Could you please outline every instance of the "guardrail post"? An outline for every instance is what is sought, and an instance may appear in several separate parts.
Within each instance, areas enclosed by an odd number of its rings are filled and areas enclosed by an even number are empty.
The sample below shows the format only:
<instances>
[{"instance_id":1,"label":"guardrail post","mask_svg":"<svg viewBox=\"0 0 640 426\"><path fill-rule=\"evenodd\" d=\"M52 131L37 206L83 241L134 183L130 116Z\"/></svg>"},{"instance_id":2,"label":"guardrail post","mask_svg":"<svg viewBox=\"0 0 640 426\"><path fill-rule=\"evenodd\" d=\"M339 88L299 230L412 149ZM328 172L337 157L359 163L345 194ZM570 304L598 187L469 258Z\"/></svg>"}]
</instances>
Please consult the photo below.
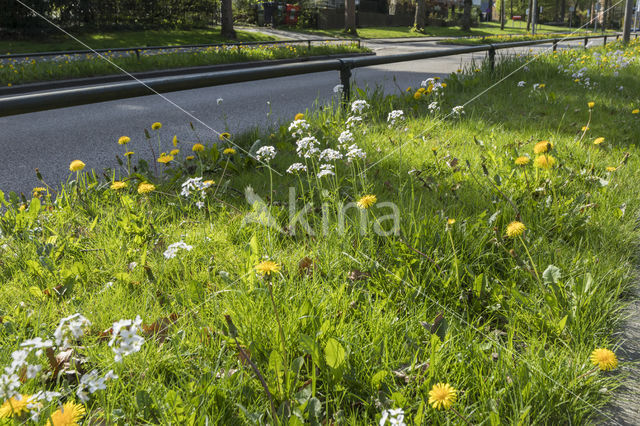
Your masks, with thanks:
<instances>
[{"instance_id":1,"label":"guardrail post","mask_svg":"<svg viewBox=\"0 0 640 426\"><path fill-rule=\"evenodd\" d=\"M607 36L606 35L604 36L603 45L606 45L607 40Z\"/></svg>"},{"instance_id":2,"label":"guardrail post","mask_svg":"<svg viewBox=\"0 0 640 426\"><path fill-rule=\"evenodd\" d=\"M588 41L588 37L585 37L584 40L584 47L587 48Z\"/></svg>"},{"instance_id":3,"label":"guardrail post","mask_svg":"<svg viewBox=\"0 0 640 426\"><path fill-rule=\"evenodd\" d=\"M346 108L348 104L350 96L350 88L351 68L351 64L341 59L339 59L340 63L340 77L341 83L343 90L343 106Z\"/></svg>"},{"instance_id":4,"label":"guardrail post","mask_svg":"<svg viewBox=\"0 0 640 426\"><path fill-rule=\"evenodd\" d=\"M488 51L488 57L490 65L490 69L492 73L493 72L495 67L495 56L496 52L495 48L491 43L490 47L491 46L489 50Z\"/></svg>"},{"instance_id":5,"label":"guardrail post","mask_svg":"<svg viewBox=\"0 0 640 426\"><path fill-rule=\"evenodd\" d=\"M361 46L361 39L358 39L358 47L360 50ZM636 33L636 37L637 39L637 35Z\"/></svg>"},{"instance_id":6,"label":"guardrail post","mask_svg":"<svg viewBox=\"0 0 640 426\"><path fill-rule=\"evenodd\" d=\"M553 52L556 52L557 51L558 39L554 39L553 42Z\"/></svg>"},{"instance_id":7,"label":"guardrail post","mask_svg":"<svg viewBox=\"0 0 640 426\"><path fill-rule=\"evenodd\" d=\"M619 34L616 34L616 41L618 41L620 36Z\"/></svg>"},{"instance_id":8,"label":"guardrail post","mask_svg":"<svg viewBox=\"0 0 640 426\"><path fill-rule=\"evenodd\" d=\"M138 61L140 60L140 51L139 49L135 49L136 56Z\"/></svg>"},{"instance_id":9,"label":"guardrail post","mask_svg":"<svg viewBox=\"0 0 640 426\"><path fill-rule=\"evenodd\" d=\"M311 40L308 40L308 49L310 52L311 48Z\"/></svg>"}]
</instances>

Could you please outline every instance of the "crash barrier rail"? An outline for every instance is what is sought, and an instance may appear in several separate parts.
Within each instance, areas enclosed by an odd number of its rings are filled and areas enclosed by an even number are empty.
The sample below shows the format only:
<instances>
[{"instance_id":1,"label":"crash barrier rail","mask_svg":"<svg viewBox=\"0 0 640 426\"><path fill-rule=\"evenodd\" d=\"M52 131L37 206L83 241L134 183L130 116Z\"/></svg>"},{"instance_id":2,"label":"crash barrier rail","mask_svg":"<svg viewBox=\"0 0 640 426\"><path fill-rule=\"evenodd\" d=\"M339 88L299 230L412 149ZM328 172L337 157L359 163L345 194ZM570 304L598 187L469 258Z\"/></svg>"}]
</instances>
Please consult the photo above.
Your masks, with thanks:
<instances>
[{"instance_id":1,"label":"crash barrier rail","mask_svg":"<svg viewBox=\"0 0 640 426\"><path fill-rule=\"evenodd\" d=\"M401 62L444 57L477 52L486 52L491 70L495 67L496 51L505 49L552 43L555 52L559 42L579 40L583 40L586 48L589 40L604 38L604 45L611 38L619 39L621 35L599 35L511 42L451 48L434 51L427 51L384 56L373 56L323 60L319 61L231 70L144 79L100 85L26 94L0 98L0 117L102 102L168 92L178 91L236 83L330 71L339 71L345 103L349 98L352 69L371 66Z\"/></svg>"}]
</instances>

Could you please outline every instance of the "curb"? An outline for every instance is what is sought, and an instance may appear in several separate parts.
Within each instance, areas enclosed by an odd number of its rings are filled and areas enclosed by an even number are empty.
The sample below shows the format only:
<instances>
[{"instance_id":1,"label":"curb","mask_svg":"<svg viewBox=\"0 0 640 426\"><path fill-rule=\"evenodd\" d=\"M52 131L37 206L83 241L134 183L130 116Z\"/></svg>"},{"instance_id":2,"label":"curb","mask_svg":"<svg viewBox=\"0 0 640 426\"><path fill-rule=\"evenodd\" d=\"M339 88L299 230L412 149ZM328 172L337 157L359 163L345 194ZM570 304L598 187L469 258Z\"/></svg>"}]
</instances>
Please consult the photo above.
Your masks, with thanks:
<instances>
[{"instance_id":1,"label":"curb","mask_svg":"<svg viewBox=\"0 0 640 426\"><path fill-rule=\"evenodd\" d=\"M312 56L296 58L261 61L256 61L200 66L184 68L177 68L131 73L131 75L138 79L142 79L209 72L260 67L267 65L277 65L306 62L329 59L368 56L375 56L374 52L358 53ZM27 83L10 87L4 87L0 88L0 97L4 96L73 87L104 84L131 80L130 75L111 75L60 80L55 80L31 83Z\"/></svg>"}]
</instances>

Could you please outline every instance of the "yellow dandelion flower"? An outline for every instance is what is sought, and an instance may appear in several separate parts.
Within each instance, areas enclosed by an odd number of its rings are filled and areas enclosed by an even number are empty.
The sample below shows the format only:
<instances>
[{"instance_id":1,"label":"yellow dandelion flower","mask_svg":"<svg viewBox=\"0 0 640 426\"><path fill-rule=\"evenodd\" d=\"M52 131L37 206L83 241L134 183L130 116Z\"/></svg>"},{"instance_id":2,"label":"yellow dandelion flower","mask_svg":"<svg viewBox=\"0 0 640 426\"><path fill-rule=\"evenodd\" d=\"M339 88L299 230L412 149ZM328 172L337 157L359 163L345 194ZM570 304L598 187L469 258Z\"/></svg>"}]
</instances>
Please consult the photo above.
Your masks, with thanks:
<instances>
[{"instance_id":1,"label":"yellow dandelion flower","mask_svg":"<svg viewBox=\"0 0 640 426\"><path fill-rule=\"evenodd\" d=\"M175 149L170 151L170 155L173 156L177 155L179 153L179 149Z\"/></svg>"},{"instance_id":2,"label":"yellow dandelion flower","mask_svg":"<svg viewBox=\"0 0 640 426\"><path fill-rule=\"evenodd\" d=\"M43 193L47 192L47 189L43 187L35 187L34 189L33 187L32 196L34 197L39 198L41 197Z\"/></svg>"},{"instance_id":3,"label":"yellow dandelion flower","mask_svg":"<svg viewBox=\"0 0 640 426\"><path fill-rule=\"evenodd\" d=\"M153 123L151 127L153 130L157 130L161 129L162 125L162 123L158 122L154 122L156 123Z\"/></svg>"},{"instance_id":4,"label":"yellow dandelion flower","mask_svg":"<svg viewBox=\"0 0 640 426\"><path fill-rule=\"evenodd\" d=\"M413 96L413 97L415 100L419 100L422 97L423 93L424 92L416 91Z\"/></svg>"},{"instance_id":5,"label":"yellow dandelion flower","mask_svg":"<svg viewBox=\"0 0 640 426\"><path fill-rule=\"evenodd\" d=\"M534 162L534 166L538 168L545 169L550 169L554 166L555 162L555 158L549 155L542 155L535 158Z\"/></svg>"},{"instance_id":6,"label":"yellow dandelion flower","mask_svg":"<svg viewBox=\"0 0 640 426\"><path fill-rule=\"evenodd\" d=\"M193 156L188 156L187 155L186 160L192 160L196 158Z\"/></svg>"},{"instance_id":7,"label":"yellow dandelion flower","mask_svg":"<svg viewBox=\"0 0 640 426\"><path fill-rule=\"evenodd\" d=\"M601 370L605 371L612 370L617 368L618 362L616 355L611 350L603 348L598 348L593 351L591 355L591 362Z\"/></svg>"},{"instance_id":8,"label":"yellow dandelion flower","mask_svg":"<svg viewBox=\"0 0 640 426\"><path fill-rule=\"evenodd\" d=\"M205 148L204 145L200 144L201 143L197 143L193 145L192 150L194 152L203 152Z\"/></svg>"},{"instance_id":9,"label":"yellow dandelion flower","mask_svg":"<svg viewBox=\"0 0 640 426\"><path fill-rule=\"evenodd\" d=\"M134 153L133 151L129 151L125 153L124 156L129 157L133 155Z\"/></svg>"},{"instance_id":10,"label":"yellow dandelion flower","mask_svg":"<svg viewBox=\"0 0 640 426\"><path fill-rule=\"evenodd\" d=\"M142 182L138 185L137 192L140 194L146 194L151 192L155 190L156 189L155 185L152 184L147 182Z\"/></svg>"},{"instance_id":11,"label":"yellow dandelion flower","mask_svg":"<svg viewBox=\"0 0 640 426\"><path fill-rule=\"evenodd\" d=\"M357 206L361 209L367 209L374 205L377 201L377 197L374 195L365 195L360 198L357 202Z\"/></svg>"},{"instance_id":12,"label":"yellow dandelion flower","mask_svg":"<svg viewBox=\"0 0 640 426\"><path fill-rule=\"evenodd\" d=\"M18 397L12 397L5 401L0 407L0 419L5 419L10 418L14 416L19 417L23 414L29 412L28 404L30 404L32 396L30 395L21 395Z\"/></svg>"},{"instance_id":13,"label":"yellow dandelion flower","mask_svg":"<svg viewBox=\"0 0 640 426\"><path fill-rule=\"evenodd\" d=\"M304 119L304 115L303 113L299 113L295 115L294 120L300 120Z\"/></svg>"},{"instance_id":14,"label":"yellow dandelion flower","mask_svg":"<svg viewBox=\"0 0 640 426\"><path fill-rule=\"evenodd\" d=\"M553 148L553 144L551 142L547 141L541 141L537 143L536 144L533 150L534 154L540 154L548 152Z\"/></svg>"},{"instance_id":15,"label":"yellow dandelion flower","mask_svg":"<svg viewBox=\"0 0 640 426\"><path fill-rule=\"evenodd\" d=\"M231 136L230 133L226 132L224 132L219 135L219 139L222 140L230 139Z\"/></svg>"},{"instance_id":16,"label":"yellow dandelion flower","mask_svg":"<svg viewBox=\"0 0 640 426\"><path fill-rule=\"evenodd\" d=\"M52 414L47 422L46 426L75 426L79 425L79 421L84 417L86 411L83 405L72 402L67 402L59 409Z\"/></svg>"},{"instance_id":17,"label":"yellow dandelion flower","mask_svg":"<svg viewBox=\"0 0 640 426\"><path fill-rule=\"evenodd\" d=\"M521 157L517 157L514 162L517 165L522 166L526 165L530 162L530 158L525 156L519 156Z\"/></svg>"},{"instance_id":18,"label":"yellow dandelion flower","mask_svg":"<svg viewBox=\"0 0 640 426\"><path fill-rule=\"evenodd\" d=\"M166 164L172 161L173 161L174 157L171 155L167 155L163 153L157 160L158 163L161 163Z\"/></svg>"},{"instance_id":19,"label":"yellow dandelion flower","mask_svg":"<svg viewBox=\"0 0 640 426\"><path fill-rule=\"evenodd\" d=\"M174 147L177 147L178 141L177 135L174 135L173 140L172 138L172 143Z\"/></svg>"},{"instance_id":20,"label":"yellow dandelion flower","mask_svg":"<svg viewBox=\"0 0 640 426\"><path fill-rule=\"evenodd\" d=\"M448 384L442 383L436 383L429 392L429 403L433 408L438 409L449 409L453 404L456 400L457 396L457 391L453 387Z\"/></svg>"},{"instance_id":21,"label":"yellow dandelion flower","mask_svg":"<svg viewBox=\"0 0 640 426\"><path fill-rule=\"evenodd\" d=\"M110 188L113 190L119 190L127 187L129 185L125 182L121 181L115 181L111 184Z\"/></svg>"},{"instance_id":22,"label":"yellow dandelion flower","mask_svg":"<svg viewBox=\"0 0 640 426\"><path fill-rule=\"evenodd\" d=\"M589 127L587 126L583 126L581 129L581 131L585 132L585 131L589 130Z\"/></svg>"},{"instance_id":23,"label":"yellow dandelion flower","mask_svg":"<svg viewBox=\"0 0 640 426\"><path fill-rule=\"evenodd\" d=\"M638 114L640 113L640 109L634 109L633 111L632 109L632 114Z\"/></svg>"},{"instance_id":24,"label":"yellow dandelion flower","mask_svg":"<svg viewBox=\"0 0 640 426\"><path fill-rule=\"evenodd\" d=\"M618 169L617 168L617 167L608 166L610 167L606 167L606 171L608 172L612 172Z\"/></svg>"},{"instance_id":25,"label":"yellow dandelion flower","mask_svg":"<svg viewBox=\"0 0 640 426\"><path fill-rule=\"evenodd\" d=\"M207 186L211 186L215 184L215 181L211 180L207 180L202 183Z\"/></svg>"},{"instance_id":26,"label":"yellow dandelion flower","mask_svg":"<svg viewBox=\"0 0 640 426\"><path fill-rule=\"evenodd\" d=\"M281 267L275 262L268 260L262 262L255 266L256 272L263 276L269 276L276 273L280 271Z\"/></svg>"},{"instance_id":27,"label":"yellow dandelion flower","mask_svg":"<svg viewBox=\"0 0 640 426\"><path fill-rule=\"evenodd\" d=\"M447 86L447 83L441 83L441 87L444 88L448 87Z\"/></svg>"},{"instance_id":28,"label":"yellow dandelion flower","mask_svg":"<svg viewBox=\"0 0 640 426\"><path fill-rule=\"evenodd\" d=\"M407 87L406 92L411 92L412 91L412 87Z\"/></svg>"},{"instance_id":29,"label":"yellow dandelion flower","mask_svg":"<svg viewBox=\"0 0 640 426\"><path fill-rule=\"evenodd\" d=\"M593 143L595 145L599 145L604 142L605 138L603 137L598 137L600 138L596 138Z\"/></svg>"},{"instance_id":30,"label":"yellow dandelion flower","mask_svg":"<svg viewBox=\"0 0 640 426\"><path fill-rule=\"evenodd\" d=\"M232 155L236 154L236 150L233 148L226 148L225 150L224 148L223 154L228 155Z\"/></svg>"},{"instance_id":31,"label":"yellow dandelion flower","mask_svg":"<svg viewBox=\"0 0 640 426\"><path fill-rule=\"evenodd\" d=\"M452 225L456 223L456 219L452 218L449 218L447 221L448 226L449 225Z\"/></svg>"},{"instance_id":32,"label":"yellow dandelion flower","mask_svg":"<svg viewBox=\"0 0 640 426\"><path fill-rule=\"evenodd\" d=\"M521 222L517 221L513 221L507 225L506 231L506 235L510 238L514 238L519 236L523 234L523 233L526 229L526 226Z\"/></svg>"},{"instance_id":33,"label":"yellow dandelion flower","mask_svg":"<svg viewBox=\"0 0 640 426\"><path fill-rule=\"evenodd\" d=\"M18 209L20 211L25 211L27 207L26 204L25 205L24 203L20 205Z\"/></svg>"},{"instance_id":34,"label":"yellow dandelion flower","mask_svg":"<svg viewBox=\"0 0 640 426\"><path fill-rule=\"evenodd\" d=\"M118 139L118 144L123 145L125 145L131 141L130 137L126 136L123 136Z\"/></svg>"},{"instance_id":35,"label":"yellow dandelion flower","mask_svg":"<svg viewBox=\"0 0 640 426\"><path fill-rule=\"evenodd\" d=\"M80 160L75 160L70 163L69 170L73 172L77 172L83 170L85 167L85 163Z\"/></svg>"},{"instance_id":36,"label":"yellow dandelion flower","mask_svg":"<svg viewBox=\"0 0 640 426\"><path fill-rule=\"evenodd\" d=\"M589 109L593 109L595 105L595 102L588 102L588 107Z\"/></svg>"}]
</instances>

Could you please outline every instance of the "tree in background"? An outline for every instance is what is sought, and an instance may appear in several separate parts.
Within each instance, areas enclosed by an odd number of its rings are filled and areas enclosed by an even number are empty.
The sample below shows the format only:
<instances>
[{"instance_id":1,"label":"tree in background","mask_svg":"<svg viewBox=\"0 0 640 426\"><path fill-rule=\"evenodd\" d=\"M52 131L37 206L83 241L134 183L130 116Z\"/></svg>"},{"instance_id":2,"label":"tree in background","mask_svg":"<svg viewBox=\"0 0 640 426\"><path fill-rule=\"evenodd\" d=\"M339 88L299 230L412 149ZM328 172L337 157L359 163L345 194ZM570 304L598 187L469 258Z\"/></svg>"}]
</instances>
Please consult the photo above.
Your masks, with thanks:
<instances>
[{"instance_id":1,"label":"tree in background","mask_svg":"<svg viewBox=\"0 0 640 426\"><path fill-rule=\"evenodd\" d=\"M233 27L233 15L232 0L222 0L221 5L221 35L226 38L232 39L236 39L236 33Z\"/></svg>"},{"instance_id":2,"label":"tree in background","mask_svg":"<svg viewBox=\"0 0 640 426\"><path fill-rule=\"evenodd\" d=\"M474 0L464 0L463 9L463 14L462 18L461 27L463 31L469 31L471 27L471 19L472 1Z\"/></svg>"},{"instance_id":3,"label":"tree in background","mask_svg":"<svg viewBox=\"0 0 640 426\"><path fill-rule=\"evenodd\" d=\"M500 0L500 18L501 30L504 30L505 24L505 0Z\"/></svg>"},{"instance_id":4,"label":"tree in background","mask_svg":"<svg viewBox=\"0 0 640 426\"><path fill-rule=\"evenodd\" d=\"M426 7L426 0L416 0L416 6L414 20L414 25L413 30L419 32L423 32L425 27Z\"/></svg>"},{"instance_id":5,"label":"tree in background","mask_svg":"<svg viewBox=\"0 0 640 426\"><path fill-rule=\"evenodd\" d=\"M355 0L345 0L345 33L357 36L356 19L356 7Z\"/></svg>"}]
</instances>

